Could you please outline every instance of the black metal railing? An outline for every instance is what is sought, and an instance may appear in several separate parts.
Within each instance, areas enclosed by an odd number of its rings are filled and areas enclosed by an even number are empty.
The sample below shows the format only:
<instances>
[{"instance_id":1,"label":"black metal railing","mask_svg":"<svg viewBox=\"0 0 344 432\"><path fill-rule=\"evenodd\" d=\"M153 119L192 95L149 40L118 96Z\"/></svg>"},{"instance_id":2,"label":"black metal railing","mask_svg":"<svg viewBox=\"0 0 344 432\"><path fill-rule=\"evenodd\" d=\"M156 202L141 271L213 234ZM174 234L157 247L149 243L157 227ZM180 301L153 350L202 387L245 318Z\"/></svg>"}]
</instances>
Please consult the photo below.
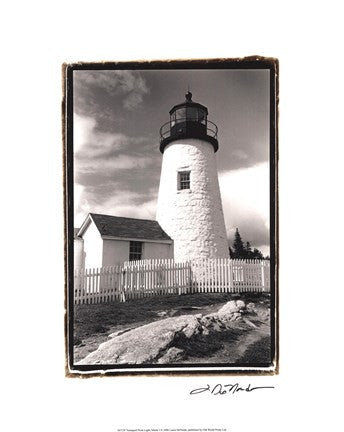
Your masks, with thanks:
<instances>
[{"instance_id":1,"label":"black metal railing","mask_svg":"<svg viewBox=\"0 0 344 432\"><path fill-rule=\"evenodd\" d=\"M172 137L178 135L176 131L178 127L178 123L185 125L198 125L202 128L204 125L204 135L208 136L217 140L218 129L215 123L214 123L209 120L205 120L201 121L195 118L195 119L189 117L187 118L182 118L174 120L167 122L161 126L160 131L160 144L164 140Z\"/></svg>"}]
</instances>

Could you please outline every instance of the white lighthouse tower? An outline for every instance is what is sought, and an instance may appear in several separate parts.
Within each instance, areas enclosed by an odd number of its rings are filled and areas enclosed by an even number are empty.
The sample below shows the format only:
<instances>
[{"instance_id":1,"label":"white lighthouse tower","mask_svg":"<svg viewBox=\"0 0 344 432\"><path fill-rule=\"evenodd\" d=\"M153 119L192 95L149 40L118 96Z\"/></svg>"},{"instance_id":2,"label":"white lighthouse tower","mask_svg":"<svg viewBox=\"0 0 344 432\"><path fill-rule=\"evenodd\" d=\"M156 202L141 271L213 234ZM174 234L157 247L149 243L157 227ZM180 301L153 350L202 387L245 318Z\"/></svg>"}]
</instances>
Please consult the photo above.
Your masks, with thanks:
<instances>
[{"instance_id":1,"label":"white lighthouse tower","mask_svg":"<svg viewBox=\"0 0 344 432\"><path fill-rule=\"evenodd\" d=\"M215 154L218 149L217 132L217 126L207 119L208 109L204 106L192 101L192 95L189 91L184 102L173 107L170 111L170 121L160 128L161 139L159 148L163 155L157 210L157 220L163 229L174 241L174 257L176 261L194 260L201 258L228 258L229 252L217 172Z\"/></svg>"}]
</instances>

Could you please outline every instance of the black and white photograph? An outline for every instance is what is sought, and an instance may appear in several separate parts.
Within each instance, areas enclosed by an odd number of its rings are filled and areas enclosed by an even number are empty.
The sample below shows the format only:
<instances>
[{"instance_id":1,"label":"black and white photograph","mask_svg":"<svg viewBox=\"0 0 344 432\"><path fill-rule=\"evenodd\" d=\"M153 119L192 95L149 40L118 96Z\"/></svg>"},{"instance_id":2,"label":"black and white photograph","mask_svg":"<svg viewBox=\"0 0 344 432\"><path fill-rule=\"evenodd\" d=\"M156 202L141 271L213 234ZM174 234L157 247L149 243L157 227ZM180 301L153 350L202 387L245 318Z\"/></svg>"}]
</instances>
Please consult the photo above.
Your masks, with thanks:
<instances>
[{"instance_id":1,"label":"black and white photograph","mask_svg":"<svg viewBox=\"0 0 344 432\"><path fill-rule=\"evenodd\" d=\"M276 249L276 100L277 60L254 59L240 62L231 61L184 63L127 65L67 65L67 127L70 132L67 138L68 196L70 233L69 265L74 277L69 279L69 358L71 371L176 370L250 370L274 372L276 368L276 298L275 267Z\"/></svg>"}]
</instances>

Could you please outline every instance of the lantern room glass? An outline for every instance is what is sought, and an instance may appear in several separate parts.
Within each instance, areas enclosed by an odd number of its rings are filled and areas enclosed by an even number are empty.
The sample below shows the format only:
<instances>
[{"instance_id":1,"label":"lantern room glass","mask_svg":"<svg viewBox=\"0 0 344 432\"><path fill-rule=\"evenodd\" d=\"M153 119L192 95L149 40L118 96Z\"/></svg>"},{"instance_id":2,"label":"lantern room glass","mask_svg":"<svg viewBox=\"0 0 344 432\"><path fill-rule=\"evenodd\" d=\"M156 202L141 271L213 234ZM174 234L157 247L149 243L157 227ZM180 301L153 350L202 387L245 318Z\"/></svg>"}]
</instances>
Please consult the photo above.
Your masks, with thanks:
<instances>
[{"instance_id":1,"label":"lantern room glass","mask_svg":"<svg viewBox=\"0 0 344 432\"><path fill-rule=\"evenodd\" d=\"M203 123L201 124L206 124L207 114L205 110L199 109L198 110L198 122Z\"/></svg>"},{"instance_id":2,"label":"lantern room glass","mask_svg":"<svg viewBox=\"0 0 344 432\"><path fill-rule=\"evenodd\" d=\"M170 122L172 128L175 125L176 121L176 112L174 111L170 116Z\"/></svg>"},{"instance_id":3,"label":"lantern room glass","mask_svg":"<svg viewBox=\"0 0 344 432\"><path fill-rule=\"evenodd\" d=\"M176 110L176 117L177 121L182 119L185 120L186 116L186 109L187 108L183 107Z\"/></svg>"},{"instance_id":4,"label":"lantern room glass","mask_svg":"<svg viewBox=\"0 0 344 432\"><path fill-rule=\"evenodd\" d=\"M187 107L186 110L186 116L187 120L194 121L198 121L198 111L197 107Z\"/></svg>"},{"instance_id":5,"label":"lantern room glass","mask_svg":"<svg viewBox=\"0 0 344 432\"><path fill-rule=\"evenodd\" d=\"M170 122L171 126L173 126L177 123L188 121L196 122L200 123L204 125L206 124L207 115L206 111L198 107L191 106L189 107L181 107L175 110L170 116Z\"/></svg>"}]
</instances>

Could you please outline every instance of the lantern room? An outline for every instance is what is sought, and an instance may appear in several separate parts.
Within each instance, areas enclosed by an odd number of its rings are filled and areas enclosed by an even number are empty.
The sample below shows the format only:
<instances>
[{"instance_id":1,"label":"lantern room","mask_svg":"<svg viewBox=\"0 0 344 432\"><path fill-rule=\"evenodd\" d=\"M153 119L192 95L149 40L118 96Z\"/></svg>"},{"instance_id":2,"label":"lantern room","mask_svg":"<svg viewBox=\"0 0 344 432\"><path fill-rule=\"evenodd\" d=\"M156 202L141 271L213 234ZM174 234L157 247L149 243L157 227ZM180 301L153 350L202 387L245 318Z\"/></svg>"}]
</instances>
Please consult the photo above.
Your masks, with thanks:
<instances>
[{"instance_id":1,"label":"lantern room","mask_svg":"<svg viewBox=\"0 0 344 432\"><path fill-rule=\"evenodd\" d=\"M186 138L196 138L206 140L212 144L216 153L218 148L217 133L217 126L212 122L208 120L208 109L204 106L198 103L192 101L192 93L188 91L185 96L186 100L182 103L174 106L170 111L170 121L163 125L160 130L160 151L163 153L165 147L170 143L175 140Z\"/></svg>"}]
</instances>

